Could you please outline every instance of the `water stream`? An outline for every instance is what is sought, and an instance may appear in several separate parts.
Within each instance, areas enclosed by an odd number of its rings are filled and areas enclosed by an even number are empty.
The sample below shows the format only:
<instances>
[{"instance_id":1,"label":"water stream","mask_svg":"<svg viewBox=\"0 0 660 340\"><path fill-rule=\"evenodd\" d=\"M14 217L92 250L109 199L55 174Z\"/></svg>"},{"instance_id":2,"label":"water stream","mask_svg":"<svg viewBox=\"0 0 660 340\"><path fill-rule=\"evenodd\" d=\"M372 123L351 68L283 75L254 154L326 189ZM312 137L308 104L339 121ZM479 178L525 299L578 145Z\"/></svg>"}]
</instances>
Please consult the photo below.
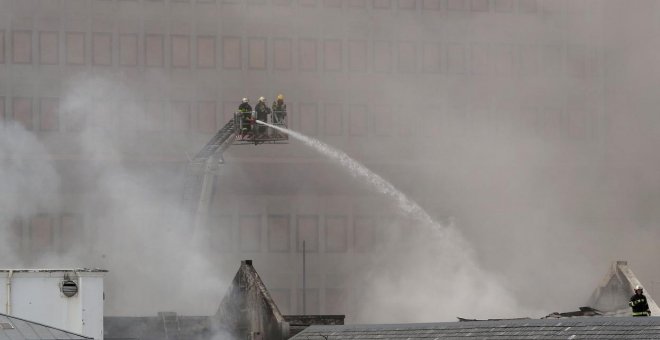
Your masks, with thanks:
<instances>
[{"instance_id":1,"label":"water stream","mask_svg":"<svg viewBox=\"0 0 660 340\"><path fill-rule=\"evenodd\" d=\"M298 132L270 124L257 120L257 123L264 125L285 133L294 138L301 141L306 145L318 151L329 158L338 161L344 168L348 170L353 177L364 179L378 192L386 195L392 198L397 202L400 209L407 214L415 218L426 225L442 230L442 225L436 222L414 201L397 189L389 182L343 152L328 145L316 139L309 137Z\"/></svg>"}]
</instances>

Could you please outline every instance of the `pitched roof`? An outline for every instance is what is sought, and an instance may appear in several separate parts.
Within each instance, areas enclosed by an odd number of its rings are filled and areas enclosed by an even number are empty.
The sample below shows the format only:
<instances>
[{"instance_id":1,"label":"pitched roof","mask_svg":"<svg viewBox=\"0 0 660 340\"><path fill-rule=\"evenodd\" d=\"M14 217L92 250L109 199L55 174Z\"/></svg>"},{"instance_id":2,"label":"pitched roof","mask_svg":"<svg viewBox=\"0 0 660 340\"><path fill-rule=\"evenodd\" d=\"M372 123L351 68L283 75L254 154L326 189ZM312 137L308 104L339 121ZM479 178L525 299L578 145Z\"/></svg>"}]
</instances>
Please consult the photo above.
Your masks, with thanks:
<instances>
[{"instance_id":1,"label":"pitched roof","mask_svg":"<svg viewBox=\"0 0 660 340\"><path fill-rule=\"evenodd\" d=\"M81 335L27 320L9 315L0 313L0 340L19 340L28 339L32 340L39 339L53 339L57 340L72 339L94 339L92 338Z\"/></svg>"},{"instance_id":2,"label":"pitched roof","mask_svg":"<svg viewBox=\"0 0 660 340\"><path fill-rule=\"evenodd\" d=\"M556 319L484 321L405 324L311 326L295 336L290 340L317 340L325 338L329 340L370 339L447 339L451 338L472 339L516 339L520 340L531 339L583 339L587 338L602 339L660 339L660 318L650 317L635 318L631 317L585 317L583 318Z\"/></svg>"},{"instance_id":3,"label":"pitched roof","mask_svg":"<svg viewBox=\"0 0 660 340\"><path fill-rule=\"evenodd\" d=\"M628 265L627 261L616 261L612 263L609 271L600 284L594 291L589 300L588 305L601 311L610 312L607 314L620 315L630 315L630 308L628 304L630 297L634 294L633 290L635 286L639 285L643 286ZM652 315L660 315L660 309L649 293L646 289L644 293L647 299Z\"/></svg>"}]
</instances>

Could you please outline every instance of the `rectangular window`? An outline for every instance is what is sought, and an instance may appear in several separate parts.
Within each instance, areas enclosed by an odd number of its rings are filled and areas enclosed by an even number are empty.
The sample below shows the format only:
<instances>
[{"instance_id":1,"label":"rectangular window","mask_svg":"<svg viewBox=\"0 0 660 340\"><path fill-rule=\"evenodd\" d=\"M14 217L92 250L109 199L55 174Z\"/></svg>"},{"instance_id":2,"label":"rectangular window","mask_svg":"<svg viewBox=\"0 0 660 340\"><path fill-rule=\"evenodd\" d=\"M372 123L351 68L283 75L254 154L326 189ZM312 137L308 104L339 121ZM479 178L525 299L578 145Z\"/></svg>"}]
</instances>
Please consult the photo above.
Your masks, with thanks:
<instances>
[{"instance_id":1,"label":"rectangular window","mask_svg":"<svg viewBox=\"0 0 660 340\"><path fill-rule=\"evenodd\" d=\"M173 131L186 132L190 130L191 114L190 103L185 101L173 101L172 104L171 116L170 125Z\"/></svg>"},{"instance_id":2,"label":"rectangular window","mask_svg":"<svg viewBox=\"0 0 660 340\"><path fill-rule=\"evenodd\" d=\"M291 291L288 289L270 289L269 287L269 291L273 300L282 314L287 315L291 314Z\"/></svg>"},{"instance_id":3,"label":"rectangular window","mask_svg":"<svg viewBox=\"0 0 660 340\"><path fill-rule=\"evenodd\" d=\"M327 315L344 315L346 312L346 293L344 289L336 288L325 288L325 309L324 313Z\"/></svg>"},{"instance_id":4,"label":"rectangular window","mask_svg":"<svg viewBox=\"0 0 660 340\"><path fill-rule=\"evenodd\" d=\"M348 249L347 242L348 232L348 220L346 216L325 216L325 252L346 252Z\"/></svg>"},{"instance_id":5,"label":"rectangular window","mask_svg":"<svg viewBox=\"0 0 660 340\"><path fill-rule=\"evenodd\" d=\"M528 76L536 75L538 71L538 66L539 58L538 47L535 45L523 45L519 47L519 56L520 60L519 65L521 75Z\"/></svg>"},{"instance_id":6,"label":"rectangular window","mask_svg":"<svg viewBox=\"0 0 660 340\"><path fill-rule=\"evenodd\" d=\"M323 3L324 7L329 8L341 8L342 6L343 0L323 0Z\"/></svg>"},{"instance_id":7,"label":"rectangular window","mask_svg":"<svg viewBox=\"0 0 660 340\"><path fill-rule=\"evenodd\" d=\"M160 67L164 66L164 39L163 35L157 34L148 34L145 38L145 62L146 66L151 67Z\"/></svg>"},{"instance_id":8,"label":"rectangular window","mask_svg":"<svg viewBox=\"0 0 660 340\"><path fill-rule=\"evenodd\" d=\"M317 126L317 120L318 108L315 103L299 103L299 127L301 131L305 134L310 135L317 135L318 131Z\"/></svg>"},{"instance_id":9,"label":"rectangular window","mask_svg":"<svg viewBox=\"0 0 660 340\"><path fill-rule=\"evenodd\" d=\"M468 10L468 6L471 3L467 0L446 0L448 1L447 6L448 9L454 11L464 11Z\"/></svg>"},{"instance_id":10,"label":"rectangular window","mask_svg":"<svg viewBox=\"0 0 660 340\"><path fill-rule=\"evenodd\" d=\"M472 11L488 11L489 9L489 0L470 0L470 6Z\"/></svg>"},{"instance_id":11,"label":"rectangular window","mask_svg":"<svg viewBox=\"0 0 660 340\"><path fill-rule=\"evenodd\" d=\"M447 45L447 70L449 74L463 74L465 71L465 47L461 44L455 43L451 43Z\"/></svg>"},{"instance_id":12,"label":"rectangular window","mask_svg":"<svg viewBox=\"0 0 660 340\"><path fill-rule=\"evenodd\" d=\"M273 5L278 6L290 6L292 0L272 0Z\"/></svg>"},{"instance_id":13,"label":"rectangular window","mask_svg":"<svg viewBox=\"0 0 660 340\"><path fill-rule=\"evenodd\" d=\"M537 11L537 0L518 0L519 11L522 13L529 13L527 14L536 13Z\"/></svg>"},{"instance_id":14,"label":"rectangular window","mask_svg":"<svg viewBox=\"0 0 660 340\"><path fill-rule=\"evenodd\" d=\"M298 0L299 5L302 7L316 7L317 3L317 0Z\"/></svg>"},{"instance_id":15,"label":"rectangular window","mask_svg":"<svg viewBox=\"0 0 660 340\"><path fill-rule=\"evenodd\" d=\"M512 12L514 8L514 4L513 1L515 0L494 0L494 5L496 13L497 12Z\"/></svg>"},{"instance_id":16,"label":"rectangular window","mask_svg":"<svg viewBox=\"0 0 660 340\"><path fill-rule=\"evenodd\" d=\"M412 10L416 9L416 0L398 0L398 7L399 9Z\"/></svg>"},{"instance_id":17,"label":"rectangular window","mask_svg":"<svg viewBox=\"0 0 660 340\"><path fill-rule=\"evenodd\" d=\"M542 2L543 13L550 15L556 15L560 14L564 12L566 6L566 2L563 0L552 0L550 1L546 0Z\"/></svg>"},{"instance_id":18,"label":"rectangular window","mask_svg":"<svg viewBox=\"0 0 660 340\"><path fill-rule=\"evenodd\" d=\"M92 61L93 65L108 66L112 64L112 33L93 33L92 40Z\"/></svg>"},{"instance_id":19,"label":"rectangular window","mask_svg":"<svg viewBox=\"0 0 660 340\"><path fill-rule=\"evenodd\" d=\"M235 247L233 221L233 217L230 215L223 215L219 216L213 216L212 220L216 223L210 229L210 245L216 252L230 252L234 251Z\"/></svg>"},{"instance_id":20,"label":"rectangular window","mask_svg":"<svg viewBox=\"0 0 660 340\"><path fill-rule=\"evenodd\" d=\"M398 42L398 68L399 72L406 73L411 73L416 72L417 64L417 53L416 46L414 42Z\"/></svg>"},{"instance_id":21,"label":"rectangular window","mask_svg":"<svg viewBox=\"0 0 660 340\"><path fill-rule=\"evenodd\" d=\"M495 74L505 76L511 76L513 69L513 49L512 45L506 44L498 44L493 46L493 53L492 57L494 66L494 70Z\"/></svg>"},{"instance_id":22,"label":"rectangular window","mask_svg":"<svg viewBox=\"0 0 660 340\"><path fill-rule=\"evenodd\" d=\"M5 32L4 30L0 30L0 64L4 64L5 62Z\"/></svg>"},{"instance_id":23,"label":"rectangular window","mask_svg":"<svg viewBox=\"0 0 660 340\"><path fill-rule=\"evenodd\" d=\"M327 103L323 105L324 111L323 115L324 125L324 134L327 136L339 136L343 135L343 105L335 103Z\"/></svg>"},{"instance_id":24,"label":"rectangular window","mask_svg":"<svg viewBox=\"0 0 660 340\"><path fill-rule=\"evenodd\" d=\"M318 216L314 215L299 215L297 218L297 226L296 230L297 248L298 252L302 252L303 245L303 241L305 241L305 248L306 252L319 252L319 220Z\"/></svg>"},{"instance_id":25,"label":"rectangular window","mask_svg":"<svg viewBox=\"0 0 660 340\"><path fill-rule=\"evenodd\" d=\"M266 38L248 38L248 68L251 69L262 70L266 69L266 55L267 51L266 46Z\"/></svg>"},{"instance_id":26,"label":"rectangular window","mask_svg":"<svg viewBox=\"0 0 660 340\"><path fill-rule=\"evenodd\" d=\"M137 66L138 62L138 38L137 34L120 34L119 37L119 62L121 66Z\"/></svg>"},{"instance_id":27,"label":"rectangular window","mask_svg":"<svg viewBox=\"0 0 660 340\"><path fill-rule=\"evenodd\" d=\"M442 8L442 4L441 0L423 0L423 4L422 6L423 10L441 10Z\"/></svg>"},{"instance_id":28,"label":"rectangular window","mask_svg":"<svg viewBox=\"0 0 660 340\"><path fill-rule=\"evenodd\" d=\"M67 64L72 65L83 65L85 62L85 34L77 32L67 32L65 36L66 53L65 56Z\"/></svg>"},{"instance_id":29,"label":"rectangular window","mask_svg":"<svg viewBox=\"0 0 660 340\"><path fill-rule=\"evenodd\" d=\"M59 63L59 39L58 32L43 32L43 31L39 33L39 60L40 64L47 65L55 65Z\"/></svg>"},{"instance_id":30,"label":"rectangular window","mask_svg":"<svg viewBox=\"0 0 660 340\"><path fill-rule=\"evenodd\" d=\"M53 243L53 231L52 218L47 215L39 215L32 218L30 222L30 234L31 248L33 252L47 250L51 248Z\"/></svg>"},{"instance_id":31,"label":"rectangular window","mask_svg":"<svg viewBox=\"0 0 660 340\"><path fill-rule=\"evenodd\" d=\"M550 107L546 107L538 111L538 116L536 122L537 133L546 138L554 138L558 137L561 130L561 120L562 112L560 108Z\"/></svg>"},{"instance_id":32,"label":"rectangular window","mask_svg":"<svg viewBox=\"0 0 660 340\"><path fill-rule=\"evenodd\" d=\"M471 73L477 75L482 75L489 74L489 46L486 44L472 44L471 49Z\"/></svg>"},{"instance_id":33,"label":"rectangular window","mask_svg":"<svg viewBox=\"0 0 660 340\"><path fill-rule=\"evenodd\" d=\"M33 130L33 116L32 101L30 98L14 97L12 101L13 113L13 120L20 123L28 130Z\"/></svg>"},{"instance_id":34,"label":"rectangular window","mask_svg":"<svg viewBox=\"0 0 660 340\"><path fill-rule=\"evenodd\" d=\"M32 61L32 31L12 31L12 62L18 64L30 64Z\"/></svg>"},{"instance_id":35,"label":"rectangular window","mask_svg":"<svg viewBox=\"0 0 660 340\"><path fill-rule=\"evenodd\" d=\"M237 37L222 37L223 55L223 68L228 69L239 69L242 67L241 60L241 38Z\"/></svg>"},{"instance_id":36,"label":"rectangular window","mask_svg":"<svg viewBox=\"0 0 660 340\"><path fill-rule=\"evenodd\" d=\"M241 252L259 252L261 249L261 215L241 215L239 218L239 244Z\"/></svg>"},{"instance_id":37,"label":"rectangular window","mask_svg":"<svg viewBox=\"0 0 660 340\"><path fill-rule=\"evenodd\" d=\"M190 37L183 35L171 35L171 59L172 67L179 68L186 68L190 66Z\"/></svg>"},{"instance_id":38,"label":"rectangular window","mask_svg":"<svg viewBox=\"0 0 660 340\"><path fill-rule=\"evenodd\" d=\"M143 129L147 131L162 131L164 127L165 123L165 117L166 103L163 101L147 101L145 110L144 115L144 120L142 124Z\"/></svg>"},{"instance_id":39,"label":"rectangular window","mask_svg":"<svg viewBox=\"0 0 660 340\"><path fill-rule=\"evenodd\" d=\"M367 109L366 105L356 104L350 104L349 107L349 136L366 136L368 131L368 122Z\"/></svg>"},{"instance_id":40,"label":"rectangular window","mask_svg":"<svg viewBox=\"0 0 660 340\"><path fill-rule=\"evenodd\" d=\"M302 289L298 289L298 314L317 315L320 313L319 289L315 288L306 288L305 291L305 308L303 308L303 299L302 295L303 291Z\"/></svg>"},{"instance_id":41,"label":"rectangular window","mask_svg":"<svg viewBox=\"0 0 660 340\"><path fill-rule=\"evenodd\" d=\"M366 8L366 0L348 0L348 6L351 8L358 9L362 9Z\"/></svg>"},{"instance_id":42,"label":"rectangular window","mask_svg":"<svg viewBox=\"0 0 660 340\"><path fill-rule=\"evenodd\" d=\"M348 66L350 71L365 72L367 67L367 42L362 40L349 40L348 43Z\"/></svg>"},{"instance_id":43,"label":"rectangular window","mask_svg":"<svg viewBox=\"0 0 660 340\"><path fill-rule=\"evenodd\" d=\"M197 36L197 68L215 68L216 64L216 44L214 36Z\"/></svg>"},{"instance_id":44,"label":"rectangular window","mask_svg":"<svg viewBox=\"0 0 660 340\"><path fill-rule=\"evenodd\" d=\"M42 131L55 131L59 130L59 100L56 98L41 98L40 101L39 128Z\"/></svg>"},{"instance_id":45,"label":"rectangular window","mask_svg":"<svg viewBox=\"0 0 660 340\"><path fill-rule=\"evenodd\" d=\"M567 73L569 76L581 78L585 77L587 72L586 61L586 47L582 45L569 45L567 53Z\"/></svg>"},{"instance_id":46,"label":"rectangular window","mask_svg":"<svg viewBox=\"0 0 660 340\"><path fill-rule=\"evenodd\" d=\"M374 236L375 222L373 217L363 216L355 216L354 219L354 247L356 252L368 252L373 250L374 242Z\"/></svg>"},{"instance_id":47,"label":"rectangular window","mask_svg":"<svg viewBox=\"0 0 660 340\"><path fill-rule=\"evenodd\" d=\"M595 47L591 47L588 51L587 60L586 62L587 74L588 77L597 77L602 74L601 53L600 49Z\"/></svg>"},{"instance_id":48,"label":"rectangular window","mask_svg":"<svg viewBox=\"0 0 660 340\"><path fill-rule=\"evenodd\" d=\"M324 40L323 44L324 52L324 71L341 71L343 66L342 63L342 41L333 39L331 40Z\"/></svg>"},{"instance_id":49,"label":"rectangular window","mask_svg":"<svg viewBox=\"0 0 660 340\"><path fill-rule=\"evenodd\" d=\"M391 43L388 41L375 41L373 47L373 55L374 63L373 70L376 72L390 72L392 67L392 62Z\"/></svg>"},{"instance_id":50,"label":"rectangular window","mask_svg":"<svg viewBox=\"0 0 660 340\"><path fill-rule=\"evenodd\" d=\"M282 38L277 38L273 40L273 65L276 70L290 70L292 66L292 60L291 62L292 54L292 45L290 39Z\"/></svg>"},{"instance_id":51,"label":"rectangular window","mask_svg":"<svg viewBox=\"0 0 660 340\"><path fill-rule=\"evenodd\" d=\"M441 47L440 43L434 42L429 42L423 44L423 71L427 73L438 73L442 71L442 54Z\"/></svg>"},{"instance_id":52,"label":"rectangular window","mask_svg":"<svg viewBox=\"0 0 660 340\"><path fill-rule=\"evenodd\" d=\"M299 69L303 71L313 71L317 70L317 41L314 39L299 39Z\"/></svg>"},{"instance_id":53,"label":"rectangular window","mask_svg":"<svg viewBox=\"0 0 660 340\"><path fill-rule=\"evenodd\" d=\"M269 215L267 219L268 251L271 252L288 252L290 249L290 236L289 215Z\"/></svg>"},{"instance_id":54,"label":"rectangular window","mask_svg":"<svg viewBox=\"0 0 660 340\"><path fill-rule=\"evenodd\" d=\"M393 113L391 107L387 106L378 106L373 109L374 123L374 134L377 136L382 136L384 137L392 135L394 128Z\"/></svg>"},{"instance_id":55,"label":"rectangular window","mask_svg":"<svg viewBox=\"0 0 660 340\"><path fill-rule=\"evenodd\" d=\"M584 110L577 109L575 110L571 110L568 114L568 134L570 138L581 140L589 138L589 118L587 114Z\"/></svg>"},{"instance_id":56,"label":"rectangular window","mask_svg":"<svg viewBox=\"0 0 660 340\"><path fill-rule=\"evenodd\" d=\"M560 45L545 45L542 49L542 56L541 54L543 69L544 67L544 74L550 76L556 76L561 74L562 70L562 49Z\"/></svg>"},{"instance_id":57,"label":"rectangular window","mask_svg":"<svg viewBox=\"0 0 660 340\"><path fill-rule=\"evenodd\" d=\"M373 5L372 5L374 9L390 9L391 7L391 0L373 0Z\"/></svg>"},{"instance_id":58,"label":"rectangular window","mask_svg":"<svg viewBox=\"0 0 660 340\"><path fill-rule=\"evenodd\" d=\"M84 239L84 228L82 216L77 214L63 214L60 218L60 250L65 251L80 246Z\"/></svg>"},{"instance_id":59,"label":"rectangular window","mask_svg":"<svg viewBox=\"0 0 660 340\"><path fill-rule=\"evenodd\" d=\"M197 131L204 133L213 133L217 132L216 101L203 101L198 103L197 127Z\"/></svg>"}]
</instances>

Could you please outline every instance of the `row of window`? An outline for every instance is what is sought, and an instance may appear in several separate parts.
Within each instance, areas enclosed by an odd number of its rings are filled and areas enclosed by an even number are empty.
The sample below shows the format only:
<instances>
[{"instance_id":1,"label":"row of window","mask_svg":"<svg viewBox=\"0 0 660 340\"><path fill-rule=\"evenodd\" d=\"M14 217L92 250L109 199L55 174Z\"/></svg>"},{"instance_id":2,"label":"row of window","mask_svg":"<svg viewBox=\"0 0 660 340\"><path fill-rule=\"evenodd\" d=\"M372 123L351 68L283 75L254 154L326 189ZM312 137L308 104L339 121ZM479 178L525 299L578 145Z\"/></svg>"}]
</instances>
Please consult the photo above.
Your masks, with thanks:
<instances>
[{"instance_id":1,"label":"row of window","mask_svg":"<svg viewBox=\"0 0 660 340\"><path fill-rule=\"evenodd\" d=\"M464 0L247 0L248 5L298 6L305 8L314 8L318 7L329 8L338 8L361 9L371 8L377 10L388 10L392 9L409 10L415 10L419 8L432 11L443 10L456 11L493 12L510 13L515 12L527 14L533 14L540 11L550 13L558 13L565 11L580 13L586 12L588 4L586 0ZM242 4L243 0L168 0L172 3L187 3L212 4L217 2L223 4ZM152 3L165 3L167 0L143 0ZM118 0L122 2L136 2L139 0Z\"/></svg>"},{"instance_id":2,"label":"row of window","mask_svg":"<svg viewBox=\"0 0 660 340\"><path fill-rule=\"evenodd\" d=\"M298 215L294 217L287 215L267 215L264 221L260 214L238 216L238 225L234 227L233 216L221 216L212 218L215 225L210 228L211 236L209 240L213 249L222 252L266 252L279 253L302 252L304 240L306 252L344 253L350 250L357 252L369 252L373 250L377 218L373 216L354 216L349 226L349 217L342 215L329 215L321 217L317 215Z\"/></svg>"},{"instance_id":3,"label":"row of window","mask_svg":"<svg viewBox=\"0 0 660 340\"><path fill-rule=\"evenodd\" d=\"M292 289L284 288L268 289L279 310L284 314L297 314L302 315L304 311L308 315L317 315L321 314L330 315L342 315L346 314L347 292L341 288L327 288L323 289L313 288L309 288L305 289L305 309L303 309L303 289L294 289L295 297L292 293ZM322 295L324 298L324 303L321 302ZM291 309L294 305L296 309Z\"/></svg>"},{"instance_id":4,"label":"row of window","mask_svg":"<svg viewBox=\"0 0 660 340\"><path fill-rule=\"evenodd\" d=\"M34 58L39 65L82 65L135 67L141 65L148 67L159 67L213 69L219 66L227 70L272 70L313 72L320 71L329 72L422 73L433 73L513 76L542 74L549 76L564 74L575 77L592 77L600 75L601 62L598 49L580 44L553 44L549 45L494 43L452 43L378 40L374 41L302 38L297 39L260 37L164 35L160 34L118 34L95 32L90 35L82 32L24 31L10 31L11 55L10 62L16 64L33 64ZM0 30L0 63L5 63L5 33ZM35 59L33 53L33 39L37 40ZM91 53L86 47L91 38Z\"/></svg>"},{"instance_id":5,"label":"row of window","mask_svg":"<svg viewBox=\"0 0 660 340\"><path fill-rule=\"evenodd\" d=\"M9 225L9 230L5 234L11 242L9 242L19 253L32 254L42 254L54 251L63 252L80 246L84 235L84 226L82 216L80 215L68 213L60 214L38 214L28 218L17 218L10 221L4 221L0 224Z\"/></svg>"}]
</instances>

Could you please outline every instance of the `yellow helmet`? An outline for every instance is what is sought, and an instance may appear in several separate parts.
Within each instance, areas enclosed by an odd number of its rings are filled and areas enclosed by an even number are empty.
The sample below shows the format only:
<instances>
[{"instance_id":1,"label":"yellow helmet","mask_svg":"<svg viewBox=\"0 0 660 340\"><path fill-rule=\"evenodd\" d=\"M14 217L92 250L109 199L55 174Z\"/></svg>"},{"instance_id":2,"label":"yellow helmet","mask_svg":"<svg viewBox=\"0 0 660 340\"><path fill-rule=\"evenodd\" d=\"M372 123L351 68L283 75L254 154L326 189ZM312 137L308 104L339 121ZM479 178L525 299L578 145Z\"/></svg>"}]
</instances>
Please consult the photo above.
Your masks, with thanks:
<instances>
[{"instance_id":1,"label":"yellow helmet","mask_svg":"<svg viewBox=\"0 0 660 340\"><path fill-rule=\"evenodd\" d=\"M284 100L284 96L282 94L278 94L277 96L277 100Z\"/></svg>"}]
</instances>

